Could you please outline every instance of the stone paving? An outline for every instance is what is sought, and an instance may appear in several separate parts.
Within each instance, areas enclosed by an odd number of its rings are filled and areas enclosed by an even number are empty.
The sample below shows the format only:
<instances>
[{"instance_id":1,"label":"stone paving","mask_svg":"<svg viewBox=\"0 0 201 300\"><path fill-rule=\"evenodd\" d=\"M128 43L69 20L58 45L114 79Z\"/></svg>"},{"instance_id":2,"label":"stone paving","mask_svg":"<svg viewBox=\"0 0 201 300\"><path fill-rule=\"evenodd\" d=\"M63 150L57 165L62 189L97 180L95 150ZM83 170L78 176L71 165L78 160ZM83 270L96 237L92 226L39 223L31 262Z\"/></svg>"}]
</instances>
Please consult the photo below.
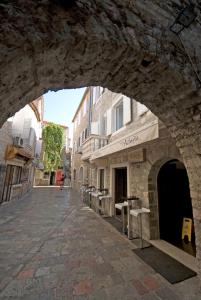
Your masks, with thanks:
<instances>
[{"instance_id":1,"label":"stone paving","mask_svg":"<svg viewBox=\"0 0 201 300\"><path fill-rule=\"evenodd\" d=\"M30 195L20 200L0 206L0 300L12 299L17 300L21 299L40 300L82 300L115 300L135 300L139 299L148 300L161 299L168 300L191 299L196 300L201 299L198 278L194 277L179 284L171 285L163 278L132 253L133 244L100 217L81 203L79 195L68 187L63 190L53 187L34 188Z\"/></svg>"}]
</instances>

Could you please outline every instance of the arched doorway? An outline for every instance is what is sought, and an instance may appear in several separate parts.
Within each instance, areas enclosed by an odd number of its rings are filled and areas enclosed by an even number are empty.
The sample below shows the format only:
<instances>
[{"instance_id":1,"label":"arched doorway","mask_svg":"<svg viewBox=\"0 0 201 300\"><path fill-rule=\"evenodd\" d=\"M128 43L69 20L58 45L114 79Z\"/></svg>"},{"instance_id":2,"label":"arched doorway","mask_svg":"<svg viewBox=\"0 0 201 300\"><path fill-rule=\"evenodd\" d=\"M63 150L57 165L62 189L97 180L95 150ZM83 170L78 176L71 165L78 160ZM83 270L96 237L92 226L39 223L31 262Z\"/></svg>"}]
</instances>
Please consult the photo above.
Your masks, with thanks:
<instances>
[{"instance_id":1,"label":"arched doorway","mask_svg":"<svg viewBox=\"0 0 201 300\"><path fill-rule=\"evenodd\" d=\"M195 256L196 252L195 245L195 238L194 229L192 229L192 238L190 243L185 237L182 241L182 236L183 218L189 218L193 221L193 215L191 199L190 195L189 182L187 172L185 167L183 163L178 160L171 160L162 165L159 171L157 179L158 195L159 223L160 238L182 249L190 254Z\"/></svg>"}]
</instances>

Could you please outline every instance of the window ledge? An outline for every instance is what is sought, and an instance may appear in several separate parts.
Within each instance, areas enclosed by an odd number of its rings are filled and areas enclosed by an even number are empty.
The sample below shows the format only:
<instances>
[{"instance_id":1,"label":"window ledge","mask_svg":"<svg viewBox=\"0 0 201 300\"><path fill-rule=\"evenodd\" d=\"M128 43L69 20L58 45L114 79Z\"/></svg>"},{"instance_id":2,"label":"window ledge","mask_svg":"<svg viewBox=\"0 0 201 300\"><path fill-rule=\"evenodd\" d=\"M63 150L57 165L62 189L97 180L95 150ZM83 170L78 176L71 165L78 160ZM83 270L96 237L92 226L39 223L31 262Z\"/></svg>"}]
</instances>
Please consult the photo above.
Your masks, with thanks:
<instances>
[{"instance_id":1,"label":"window ledge","mask_svg":"<svg viewBox=\"0 0 201 300\"><path fill-rule=\"evenodd\" d=\"M119 129L111 134L112 137L116 135L122 131L126 129L126 125L125 125Z\"/></svg>"}]
</instances>

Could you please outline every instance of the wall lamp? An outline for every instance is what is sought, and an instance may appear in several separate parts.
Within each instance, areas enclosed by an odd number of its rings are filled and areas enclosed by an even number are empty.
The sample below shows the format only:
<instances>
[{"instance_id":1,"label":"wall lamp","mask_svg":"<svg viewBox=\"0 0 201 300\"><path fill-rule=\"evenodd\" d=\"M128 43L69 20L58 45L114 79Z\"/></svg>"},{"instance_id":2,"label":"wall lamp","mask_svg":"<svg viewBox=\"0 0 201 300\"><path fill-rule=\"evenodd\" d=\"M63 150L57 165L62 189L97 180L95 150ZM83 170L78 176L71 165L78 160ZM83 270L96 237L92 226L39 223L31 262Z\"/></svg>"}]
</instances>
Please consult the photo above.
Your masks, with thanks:
<instances>
[{"instance_id":1,"label":"wall lamp","mask_svg":"<svg viewBox=\"0 0 201 300\"><path fill-rule=\"evenodd\" d=\"M178 35L183 29L189 27L195 19L197 16L194 10L194 6L192 3L181 10L179 14L176 18L174 22L170 27L170 30L174 33Z\"/></svg>"}]
</instances>

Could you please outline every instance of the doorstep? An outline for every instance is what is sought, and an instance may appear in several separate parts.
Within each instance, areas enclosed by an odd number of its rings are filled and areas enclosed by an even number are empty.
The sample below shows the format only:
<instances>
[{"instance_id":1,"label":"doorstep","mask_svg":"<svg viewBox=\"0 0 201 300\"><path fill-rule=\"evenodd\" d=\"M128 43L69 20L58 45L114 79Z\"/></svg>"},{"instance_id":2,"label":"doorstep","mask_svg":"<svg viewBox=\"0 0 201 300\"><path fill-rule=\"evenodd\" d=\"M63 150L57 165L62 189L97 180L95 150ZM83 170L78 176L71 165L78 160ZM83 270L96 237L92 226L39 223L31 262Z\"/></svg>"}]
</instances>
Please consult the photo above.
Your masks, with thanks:
<instances>
[{"instance_id":1,"label":"doorstep","mask_svg":"<svg viewBox=\"0 0 201 300\"><path fill-rule=\"evenodd\" d=\"M170 256L184 265L197 273L198 273L198 271L196 259L195 257L189 254L173 245L163 240L149 240L149 243L157 248Z\"/></svg>"}]
</instances>

